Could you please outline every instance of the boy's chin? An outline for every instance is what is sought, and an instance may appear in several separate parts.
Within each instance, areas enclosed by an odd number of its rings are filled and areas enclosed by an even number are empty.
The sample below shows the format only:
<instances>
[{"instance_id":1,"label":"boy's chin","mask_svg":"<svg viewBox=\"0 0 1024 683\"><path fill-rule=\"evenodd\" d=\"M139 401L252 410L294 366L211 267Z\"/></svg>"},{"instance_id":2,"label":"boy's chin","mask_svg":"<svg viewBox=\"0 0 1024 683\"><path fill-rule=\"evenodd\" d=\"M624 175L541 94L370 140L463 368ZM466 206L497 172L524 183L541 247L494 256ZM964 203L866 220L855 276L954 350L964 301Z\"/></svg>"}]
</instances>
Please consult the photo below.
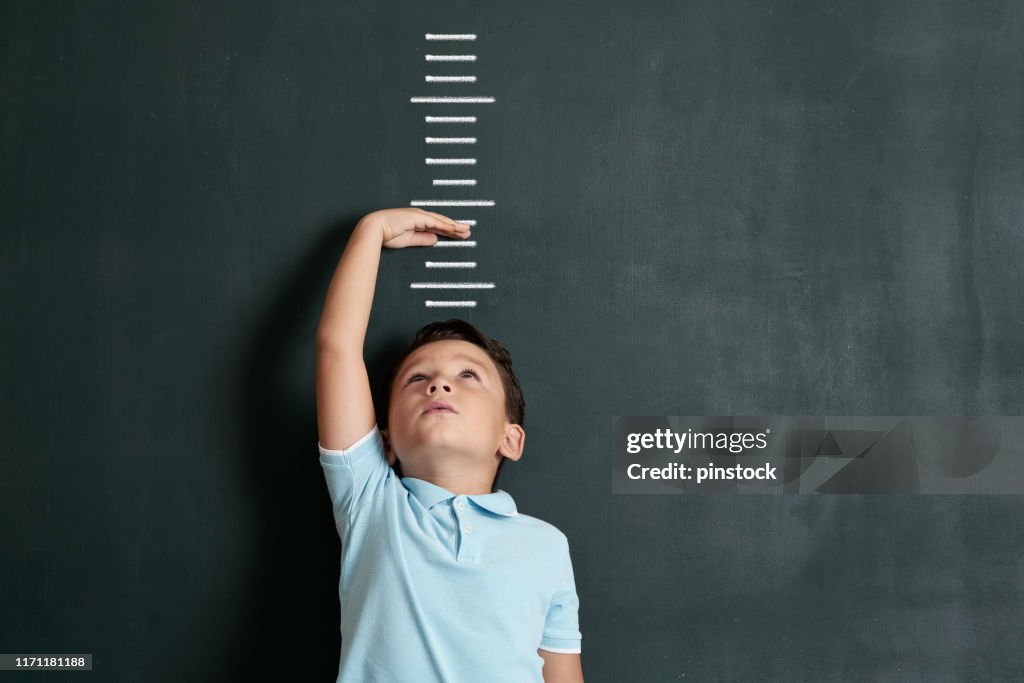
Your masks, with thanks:
<instances>
[{"instance_id":1,"label":"boy's chin","mask_svg":"<svg viewBox=\"0 0 1024 683\"><path fill-rule=\"evenodd\" d=\"M415 430L412 439L421 443L434 443L440 441L461 441L466 438L464 426L448 419L448 415L443 417L433 417L418 425Z\"/></svg>"}]
</instances>

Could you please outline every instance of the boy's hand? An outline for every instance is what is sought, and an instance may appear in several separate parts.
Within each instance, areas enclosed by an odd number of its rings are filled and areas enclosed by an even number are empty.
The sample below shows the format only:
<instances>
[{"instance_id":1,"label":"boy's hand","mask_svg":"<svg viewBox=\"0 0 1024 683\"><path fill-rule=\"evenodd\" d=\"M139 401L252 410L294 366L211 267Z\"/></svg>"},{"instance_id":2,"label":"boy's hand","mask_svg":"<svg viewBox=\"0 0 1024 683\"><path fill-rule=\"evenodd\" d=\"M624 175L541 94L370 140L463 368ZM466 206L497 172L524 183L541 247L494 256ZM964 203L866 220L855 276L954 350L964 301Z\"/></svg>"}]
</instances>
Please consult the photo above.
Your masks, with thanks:
<instances>
[{"instance_id":1,"label":"boy's hand","mask_svg":"<svg viewBox=\"0 0 1024 683\"><path fill-rule=\"evenodd\" d=\"M468 224L457 222L443 215L422 210L418 208L397 208L374 211L371 215L382 228L382 246L395 249L411 246L431 246L438 241L437 235L464 238L471 236Z\"/></svg>"}]
</instances>

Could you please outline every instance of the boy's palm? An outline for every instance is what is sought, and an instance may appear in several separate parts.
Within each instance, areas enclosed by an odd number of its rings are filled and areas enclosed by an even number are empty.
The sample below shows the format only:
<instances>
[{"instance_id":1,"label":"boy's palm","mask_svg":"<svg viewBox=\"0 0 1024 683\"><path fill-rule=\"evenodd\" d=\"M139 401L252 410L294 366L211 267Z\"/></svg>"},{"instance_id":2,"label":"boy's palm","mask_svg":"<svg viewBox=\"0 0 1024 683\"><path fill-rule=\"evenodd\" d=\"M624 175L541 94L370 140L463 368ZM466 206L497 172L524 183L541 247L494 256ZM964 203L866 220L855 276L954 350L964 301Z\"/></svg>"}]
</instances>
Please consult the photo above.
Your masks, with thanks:
<instances>
[{"instance_id":1,"label":"boy's palm","mask_svg":"<svg viewBox=\"0 0 1024 683\"><path fill-rule=\"evenodd\" d=\"M377 211L383 230L383 246L395 249L411 246L431 246L438 241L437 235L465 238L470 235L469 225L463 223L459 223L443 215L416 208L397 208Z\"/></svg>"}]
</instances>

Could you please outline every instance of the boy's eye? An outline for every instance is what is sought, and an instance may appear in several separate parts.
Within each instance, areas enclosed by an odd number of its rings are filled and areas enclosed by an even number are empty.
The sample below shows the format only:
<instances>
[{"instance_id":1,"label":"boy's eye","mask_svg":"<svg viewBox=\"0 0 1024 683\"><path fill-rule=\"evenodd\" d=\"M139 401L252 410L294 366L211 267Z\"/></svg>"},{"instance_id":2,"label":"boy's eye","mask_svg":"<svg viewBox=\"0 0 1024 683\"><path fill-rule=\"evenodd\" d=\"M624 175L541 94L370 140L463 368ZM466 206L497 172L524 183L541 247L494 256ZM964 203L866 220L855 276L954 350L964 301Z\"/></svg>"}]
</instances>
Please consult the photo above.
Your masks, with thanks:
<instances>
[{"instance_id":1,"label":"boy's eye","mask_svg":"<svg viewBox=\"0 0 1024 683\"><path fill-rule=\"evenodd\" d=\"M472 376L477 379L479 379L479 375L476 371L467 368L460 372L460 376L463 375L468 374ZM425 378L425 376L421 374L414 374L407 380L406 384L411 383L419 378Z\"/></svg>"}]
</instances>

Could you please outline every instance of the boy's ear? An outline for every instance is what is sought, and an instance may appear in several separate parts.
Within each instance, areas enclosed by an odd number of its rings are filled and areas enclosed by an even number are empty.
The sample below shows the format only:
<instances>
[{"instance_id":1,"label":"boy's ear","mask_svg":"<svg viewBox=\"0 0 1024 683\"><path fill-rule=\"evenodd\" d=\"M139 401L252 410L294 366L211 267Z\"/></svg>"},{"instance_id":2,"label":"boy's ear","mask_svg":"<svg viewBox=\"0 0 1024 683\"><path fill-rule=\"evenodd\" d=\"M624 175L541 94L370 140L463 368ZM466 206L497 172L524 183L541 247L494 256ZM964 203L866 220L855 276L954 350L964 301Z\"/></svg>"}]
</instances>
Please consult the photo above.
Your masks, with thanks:
<instances>
[{"instance_id":1,"label":"boy's ear","mask_svg":"<svg viewBox=\"0 0 1024 683\"><path fill-rule=\"evenodd\" d=\"M499 447L499 452L505 457L517 462L520 459L524 449L525 439L525 430L518 424L507 423L504 437Z\"/></svg>"},{"instance_id":2,"label":"boy's ear","mask_svg":"<svg viewBox=\"0 0 1024 683\"><path fill-rule=\"evenodd\" d=\"M387 427L379 430L383 438L386 458L390 466L395 464L396 456L391 447Z\"/></svg>"}]
</instances>

